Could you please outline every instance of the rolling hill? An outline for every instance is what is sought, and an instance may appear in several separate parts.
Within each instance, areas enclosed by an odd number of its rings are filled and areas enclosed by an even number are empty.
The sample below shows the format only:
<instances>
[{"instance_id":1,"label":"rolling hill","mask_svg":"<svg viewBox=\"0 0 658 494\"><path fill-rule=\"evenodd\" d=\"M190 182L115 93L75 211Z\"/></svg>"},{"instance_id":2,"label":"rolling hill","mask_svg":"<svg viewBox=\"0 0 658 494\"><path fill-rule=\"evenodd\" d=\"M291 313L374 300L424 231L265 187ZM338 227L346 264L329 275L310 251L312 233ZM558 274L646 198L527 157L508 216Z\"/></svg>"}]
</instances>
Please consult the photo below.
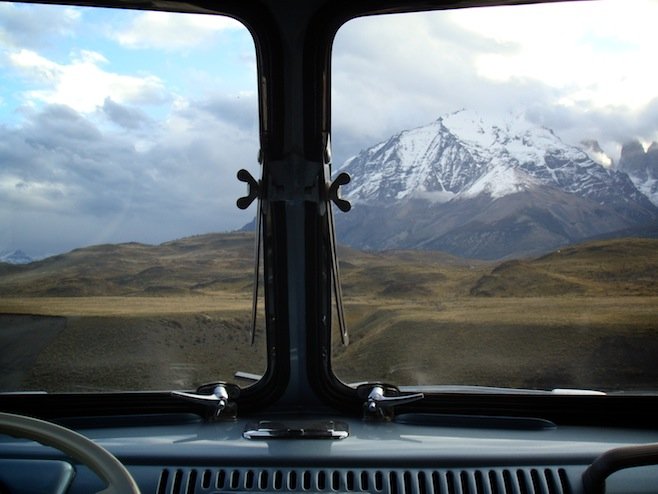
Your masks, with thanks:
<instances>
[{"instance_id":1,"label":"rolling hill","mask_svg":"<svg viewBox=\"0 0 658 494\"><path fill-rule=\"evenodd\" d=\"M133 243L100 245L77 249L70 252L23 265L0 264L0 296L101 296L180 295L211 292L218 287L247 293L252 289L253 275L253 233L222 233L193 236L156 245Z\"/></svg>"},{"instance_id":2,"label":"rolling hill","mask_svg":"<svg viewBox=\"0 0 658 494\"><path fill-rule=\"evenodd\" d=\"M658 372L650 373L658 351L658 239L627 238L593 241L562 248L540 257L498 262L475 261L436 251L409 250L366 252L347 247L339 247L350 347L341 347L336 332L332 368L343 381L383 380L399 384L462 384L548 388L643 389L654 387ZM19 350L30 349L29 359L5 367L0 389L34 389L54 391L128 389L188 389L212 379L233 380L235 370L262 373L266 365L262 316L259 320L256 347L248 345L253 267L253 235L248 233L223 233L190 237L158 245L128 244L92 246L21 266L0 265L0 337L28 324L34 329ZM35 346L34 334L49 340ZM6 353L0 363L14 360Z\"/></svg>"},{"instance_id":3,"label":"rolling hill","mask_svg":"<svg viewBox=\"0 0 658 494\"><path fill-rule=\"evenodd\" d=\"M563 248L538 258L510 260L497 263L465 259L444 252L423 250L361 251L343 246L338 249L345 296L419 299L436 297L477 296L527 297L578 294L591 296L606 295L658 295L658 239L627 238L592 241ZM200 235L155 245L133 243L91 246L23 265L0 264L0 295L14 297L165 296L211 294L219 290L250 295L253 281L253 233L238 232Z\"/></svg>"}]
</instances>

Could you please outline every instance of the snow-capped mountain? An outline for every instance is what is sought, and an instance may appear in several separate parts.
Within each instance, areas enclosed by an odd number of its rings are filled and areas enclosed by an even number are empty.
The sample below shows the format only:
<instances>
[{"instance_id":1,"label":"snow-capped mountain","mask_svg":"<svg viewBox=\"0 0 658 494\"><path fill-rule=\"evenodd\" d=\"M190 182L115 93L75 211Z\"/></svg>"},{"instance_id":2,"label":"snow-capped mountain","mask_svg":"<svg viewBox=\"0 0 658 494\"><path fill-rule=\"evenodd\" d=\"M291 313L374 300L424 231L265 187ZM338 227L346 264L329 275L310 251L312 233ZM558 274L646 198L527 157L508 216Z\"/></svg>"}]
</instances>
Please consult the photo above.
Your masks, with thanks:
<instances>
[{"instance_id":1,"label":"snow-capped mountain","mask_svg":"<svg viewBox=\"0 0 658 494\"><path fill-rule=\"evenodd\" d=\"M658 143L654 142L650 145L646 152L639 141L633 141L623 145L618 167L618 169L628 174L634 185L650 199L654 204L658 206Z\"/></svg>"},{"instance_id":2,"label":"snow-capped mountain","mask_svg":"<svg viewBox=\"0 0 658 494\"><path fill-rule=\"evenodd\" d=\"M34 260L24 252L20 250L16 250L11 252L0 252L0 262L11 264L28 264Z\"/></svg>"},{"instance_id":3,"label":"snow-capped mountain","mask_svg":"<svg viewBox=\"0 0 658 494\"><path fill-rule=\"evenodd\" d=\"M634 185L626 174L601 166L580 148L565 144L551 130L531 124L520 115L506 120L486 120L473 112L460 111L440 118L426 126L404 131L360 153L346 162L340 169L352 175L352 181L342 194L353 202L353 211L346 215L337 215L339 240L355 247L375 249L406 248L430 248L481 258L497 258L544 251L588 237L658 221L658 209Z\"/></svg>"},{"instance_id":4,"label":"snow-capped mountain","mask_svg":"<svg viewBox=\"0 0 658 494\"><path fill-rule=\"evenodd\" d=\"M589 155L591 159L605 168L609 168L614 167L614 161L601 147L597 140L588 139L581 141L581 145L583 150Z\"/></svg>"}]
</instances>

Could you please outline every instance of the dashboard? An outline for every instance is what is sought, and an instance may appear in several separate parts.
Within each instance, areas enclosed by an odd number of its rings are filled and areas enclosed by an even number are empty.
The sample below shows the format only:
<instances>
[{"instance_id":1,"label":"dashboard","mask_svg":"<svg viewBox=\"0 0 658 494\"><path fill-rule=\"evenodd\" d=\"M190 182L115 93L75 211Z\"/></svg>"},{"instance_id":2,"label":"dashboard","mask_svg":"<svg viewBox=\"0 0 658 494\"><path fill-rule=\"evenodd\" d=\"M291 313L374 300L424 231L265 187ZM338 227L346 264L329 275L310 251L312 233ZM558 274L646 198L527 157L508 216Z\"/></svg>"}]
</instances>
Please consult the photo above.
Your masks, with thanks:
<instances>
[{"instance_id":1,"label":"dashboard","mask_svg":"<svg viewBox=\"0 0 658 494\"><path fill-rule=\"evenodd\" d=\"M562 494L583 492L581 476L591 462L608 450L628 445L658 441L657 431L555 425L543 420L471 418L465 422L456 417L418 414L397 417L393 422L375 423L352 418L316 415L312 418L283 414L206 423L193 415L148 416L69 420L63 424L106 448L127 467L143 493L168 494L235 492L425 494L493 493L502 494ZM82 493L102 491L104 485L88 467L74 464L59 452L31 441L2 436L0 440L0 492L61 492ZM609 493L658 493L658 465L617 472L605 483ZM316 433L330 423L347 432L341 439L322 438ZM268 437L245 438L245 431L267 430L271 433Z\"/></svg>"}]
</instances>

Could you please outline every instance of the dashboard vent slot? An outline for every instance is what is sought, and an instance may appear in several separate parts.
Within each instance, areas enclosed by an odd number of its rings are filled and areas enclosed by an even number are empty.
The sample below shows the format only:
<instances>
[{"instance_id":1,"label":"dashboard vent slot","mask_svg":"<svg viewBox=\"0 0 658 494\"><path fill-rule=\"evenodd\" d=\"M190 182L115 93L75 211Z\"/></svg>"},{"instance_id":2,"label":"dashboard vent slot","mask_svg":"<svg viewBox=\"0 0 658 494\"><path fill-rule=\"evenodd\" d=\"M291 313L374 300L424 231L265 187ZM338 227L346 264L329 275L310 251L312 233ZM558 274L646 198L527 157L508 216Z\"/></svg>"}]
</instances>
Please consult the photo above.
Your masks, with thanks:
<instances>
[{"instance_id":1,"label":"dashboard vent slot","mask_svg":"<svg viewBox=\"0 0 658 494\"><path fill-rule=\"evenodd\" d=\"M156 494L256 493L270 494L275 493L359 493L382 494L571 494L566 470L554 467L470 469L394 469L250 468L180 468L165 468L161 473Z\"/></svg>"}]
</instances>

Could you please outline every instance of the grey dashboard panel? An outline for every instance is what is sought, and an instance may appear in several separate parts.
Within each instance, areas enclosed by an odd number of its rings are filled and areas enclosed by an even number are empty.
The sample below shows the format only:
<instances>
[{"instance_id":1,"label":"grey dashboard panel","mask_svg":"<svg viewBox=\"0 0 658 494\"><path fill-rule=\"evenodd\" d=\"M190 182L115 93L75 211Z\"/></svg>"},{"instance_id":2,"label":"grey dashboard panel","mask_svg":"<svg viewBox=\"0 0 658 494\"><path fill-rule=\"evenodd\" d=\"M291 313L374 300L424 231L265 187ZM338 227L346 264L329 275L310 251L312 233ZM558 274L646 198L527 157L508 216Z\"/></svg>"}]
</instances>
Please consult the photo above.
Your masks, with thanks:
<instances>
[{"instance_id":1,"label":"grey dashboard panel","mask_svg":"<svg viewBox=\"0 0 658 494\"><path fill-rule=\"evenodd\" d=\"M224 492L278 493L431 494L485 493L500 494L557 494L582 492L580 477L587 466L601 453L619 446L658 441L658 431L588 427L558 427L538 430L490 429L479 427L436 427L391 423L370 423L350 418L318 416L318 420L342 420L349 426L350 436L342 440L312 439L267 439L255 441L243 438L243 431L255 420L283 420L283 417L263 416L224 422L207 423L187 418L161 425L150 425L148 417L131 422L68 424L76 430L102 445L120 459L135 477L143 492L176 494ZM658 492L658 467L622 471L610 479L610 492L621 494L633 492ZM31 442L0 436L0 466L8 458L26 458L44 460L62 460L60 453ZM102 486L88 469L75 464L76 474L71 493L89 492Z\"/></svg>"},{"instance_id":2,"label":"grey dashboard panel","mask_svg":"<svg viewBox=\"0 0 658 494\"><path fill-rule=\"evenodd\" d=\"M66 493L74 477L75 473L73 466L66 461L29 459L0 459L0 493L8 492L14 494L40 493L61 494Z\"/></svg>"}]
</instances>

